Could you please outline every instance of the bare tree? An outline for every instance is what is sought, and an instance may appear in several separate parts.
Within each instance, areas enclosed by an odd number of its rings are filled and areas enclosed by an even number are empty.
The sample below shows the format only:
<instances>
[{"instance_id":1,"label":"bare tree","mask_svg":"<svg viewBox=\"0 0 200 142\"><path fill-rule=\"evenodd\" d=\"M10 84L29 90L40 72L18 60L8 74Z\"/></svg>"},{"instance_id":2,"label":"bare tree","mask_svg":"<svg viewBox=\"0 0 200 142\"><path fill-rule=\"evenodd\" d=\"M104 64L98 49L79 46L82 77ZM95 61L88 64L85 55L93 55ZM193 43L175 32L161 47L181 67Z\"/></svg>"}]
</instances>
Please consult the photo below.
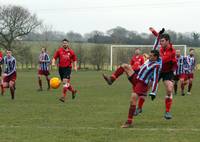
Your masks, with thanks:
<instances>
[{"instance_id":1,"label":"bare tree","mask_svg":"<svg viewBox=\"0 0 200 142\"><path fill-rule=\"evenodd\" d=\"M32 15L28 10L20 6L17 6L10 5L6 6L0 6L0 45L7 49L11 49L14 41L17 40L21 39L21 37L26 35L36 28L36 27L40 25L41 23L37 18L35 14Z\"/></svg>"}]
</instances>

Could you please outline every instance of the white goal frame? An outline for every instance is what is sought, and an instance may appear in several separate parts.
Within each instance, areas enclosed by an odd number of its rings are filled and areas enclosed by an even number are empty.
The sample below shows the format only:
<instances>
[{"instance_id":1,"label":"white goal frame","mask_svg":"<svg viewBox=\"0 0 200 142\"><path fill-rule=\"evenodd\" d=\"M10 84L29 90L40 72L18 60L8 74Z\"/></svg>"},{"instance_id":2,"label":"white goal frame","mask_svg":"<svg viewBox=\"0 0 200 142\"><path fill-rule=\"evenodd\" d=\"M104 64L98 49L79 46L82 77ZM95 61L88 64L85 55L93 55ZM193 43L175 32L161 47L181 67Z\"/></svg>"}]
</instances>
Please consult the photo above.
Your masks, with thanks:
<instances>
[{"instance_id":1,"label":"white goal frame","mask_svg":"<svg viewBox=\"0 0 200 142\"><path fill-rule=\"evenodd\" d=\"M127 48L139 48L146 47L153 48L153 45L113 45L113 43L110 47L110 69L112 72L113 60L113 48L118 48L122 47ZM184 47L184 56L188 55L186 54L187 52L187 45L173 45L173 47Z\"/></svg>"}]
</instances>

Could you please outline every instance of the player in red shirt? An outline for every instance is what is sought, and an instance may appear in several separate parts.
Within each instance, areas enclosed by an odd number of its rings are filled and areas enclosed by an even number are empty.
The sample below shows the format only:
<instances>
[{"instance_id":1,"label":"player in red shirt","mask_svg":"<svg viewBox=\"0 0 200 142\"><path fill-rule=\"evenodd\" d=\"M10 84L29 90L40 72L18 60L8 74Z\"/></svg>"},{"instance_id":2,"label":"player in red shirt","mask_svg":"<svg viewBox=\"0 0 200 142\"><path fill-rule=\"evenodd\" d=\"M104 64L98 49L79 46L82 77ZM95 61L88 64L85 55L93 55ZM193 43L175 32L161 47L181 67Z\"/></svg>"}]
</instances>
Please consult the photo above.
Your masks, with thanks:
<instances>
[{"instance_id":1,"label":"player in red shirt","mask_svg":"<svg viewBox=\"0 0 200 142\"><path fill-rule=\"evenodd\" d=\"M162 78L165 87L166 93L165 101L166 111L164 117L167 119L171 119L172 117L171 113L170 112L171 107L172 103L172 95L174 88L173 82L174 76L174 72L177 68L176 53L176 52L172 45L170 41L170 36L167 34L162 34L160 37L160 44L161 46L160 51L160 55L162 59L163 64L162 65L162 71L161 69L160 79Z\"/></svg>"},{"instance_id":2,"label":"player in red shirt","mask_svg":"<svg viewBox=\"0 0 200 142\"><path fill-rule=\"evenodd\" d=\"M137 74L140 68L140 66L144 64L144 58L142 54L141 56L141 51L138 47L135 51L135 56L134 54L131 60L130 65L131 65L133 70L134 70Z\"/></svg>"},{"instance_id":3,"label":"player in red shirt","mask_svg":"<svg viewBox=\"0 0 200 142\"><path fill-rule=\"evenodd\" d=\"M160 43L160 55L162 59L162 68L159 80L162 79L165 87L166 92L165 103L166 110L164 115L165 119L171 119L172 117L171 113L170 113L172 102L172 95L174 88L173 82L174 76L174 70L175 72L177 68L176 53L175 49L173 47L171 42L170 41L170 36L167 34L163 34L165 30L163 27L162 30L158 32L154 29L151 27L148 29L154 34L152 35L156 36L156 41L153 48L155 49L158 48L158 44Z\"/></svg>"},{"instance_id":4,"label":"player in red shirt","mask_svg":"<svg viewBox=\"0 0 200 142\"><path fill-rule=\"evenodd\" d=\"M74 89L70 83L70 77L72 68L72 64L75 71L77 71L77 58L74 52L69 46L69 41L66 39L64 39L61 47L56 51L52 60L52 65L55 65L56 60L59 59L58 68L59 66L59 74L61 79L63 83L63 87L62 94L61 98L59 100L63 102L65 102L66 95L67 91L68 90L72 92L72 99L74 99L77 91Z\"/></svg>"}]
</instances>

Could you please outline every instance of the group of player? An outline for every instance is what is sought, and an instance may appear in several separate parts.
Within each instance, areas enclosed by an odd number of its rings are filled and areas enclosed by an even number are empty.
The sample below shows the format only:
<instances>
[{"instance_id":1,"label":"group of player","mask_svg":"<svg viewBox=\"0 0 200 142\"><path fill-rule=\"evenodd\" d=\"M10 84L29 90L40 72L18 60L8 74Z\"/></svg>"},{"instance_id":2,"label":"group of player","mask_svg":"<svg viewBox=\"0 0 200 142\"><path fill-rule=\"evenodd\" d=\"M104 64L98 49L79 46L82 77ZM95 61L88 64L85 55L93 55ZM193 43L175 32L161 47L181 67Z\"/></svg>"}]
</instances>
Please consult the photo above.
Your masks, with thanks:
<instances>
[{"instance_id":1,"label":"group of player","mask_svg":"<svg viewBox=\"0 0 200 142\"><path fill-rule=\"evenodd\" d=\"M175 50L171 42L169 34L166 34L164 29L158 32L154 29L150 27L150 30L156 38L154 46L149 55L145 54L141 55L141 49L135 49L135 54L132 58L130 64L123 64L119 66L111 76L103 75L103 77L108 84L112 85L124 72L127 76L132 85L132 92L130 100L130 104L127 121L121 126L125 128L131 127L135 116L142 112L142 109L149 90L151 88L149 95L153 101L156 97L158 87L158 83L162 78L166 92L165 103L165 112L164 117L167 119L171 119L172 115L170 111L172 105L173 93L177 94L177 85L179 78L181 83L181 94L184 95L184 86L187 84L186 81L189 80L188 91L189 96L192 86L193 74L195 66L194 49L190 49L188 56L182 56L180 50ZM48 86L47 90L51 89L50 88L50 82L49 73L50 75L49 65L56 66L56 60L58 60L58 71L63 84L62 89L61 97L59 99L60 101L65 102L68 90L72 93L72 99L74 99L76 95L77 91L71 86L70 79L72 68L77 72L77 57L74 52L70 47L68 39L64 39L61 46L57 50L51 60L46 50L46 48L42 48L39 57L38 81L39 87L38 92L43 90L41 77L43 74L46 78ZM6 87L10 87L11 97L14 100L16 73L16 61L12 54L11 50L7 50L7 55L3 58L1 54L0 55L1 62L4 68L4 72L2 76L1 87L1 92L3 96Z\"/></svg>"},{"instance_id":2,"label":"group of player","mask_svg":"<svg viewBox=\"0 0 200 142\"><path fill-rule=\"evenodd\" d=\"M127 76L132 85L132 92L130 100L130 104L127 121L122 125L122 128L126 128L130 127L133 123L135 116L142 112L142 109L150 87L152 88L149 95L153 101L156 97L156 95L158 86L158 82L162 79L163 81L166 93L165 102L165 108L164 119L171 119L172 115L170 111L171 110L174 88L175 90L175 95L177 92L177 82L180 78L181 84L182 95L184 95L184 86L186 85L186 81L189 80L188 94L189 96L191 90L192 84L193 74L195 66L194 49L190 49L190 54L184 57L180 55L180 50L175 50L170 40L170 36L164 33L165 30L163 29L159 32L152 28L149 30L154 34L156 38L154 46L149 55L148 60L144 61L144 56L140 54L140 49L135 49L135 54L132 58L130 64L123 64L118 67L111 76L103 75L104 80L110 85L111 85L118 79L116 78L120 77L124 72Z\"/></svg>"}]
</instances>

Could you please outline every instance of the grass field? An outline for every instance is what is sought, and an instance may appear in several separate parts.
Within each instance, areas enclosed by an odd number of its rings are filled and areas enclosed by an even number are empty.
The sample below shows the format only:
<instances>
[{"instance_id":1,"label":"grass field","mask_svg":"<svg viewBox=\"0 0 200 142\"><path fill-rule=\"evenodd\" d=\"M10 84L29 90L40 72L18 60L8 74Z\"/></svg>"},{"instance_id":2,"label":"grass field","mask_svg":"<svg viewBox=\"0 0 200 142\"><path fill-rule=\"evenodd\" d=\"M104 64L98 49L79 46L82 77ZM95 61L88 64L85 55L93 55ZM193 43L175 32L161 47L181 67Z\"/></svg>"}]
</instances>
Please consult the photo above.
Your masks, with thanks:
<instances>
[{"instance_id":1,"label":"grass field","mask_svg":"<svg viewBox=\"0 0 200 142\"><path fill-rule=\"evenodd\" d=\"M172 110L173 118L172 120L166 120L163 118L164 110L164 93L162 83L160 86L157 98L153 102L148 98L144 107L143 113L135 118L135 124L133 128L127 129L120 128L121 124L126 120L129 104L129 99L131 91L131 86L128 82L125 76L111 86L107 86L101 77L101 72L94 72L90 71L73 73L72 78L72 84L79 90L78 97L74 100L71 99L71 95L69 95L68 101L64 103L59 102L58 99L60 95L61 89L49 91L37 92L37 79L36 72L32 71L25 72L18 72L16 98L14 101L10 99L10 95L8 89L5 96L0 96L0 142L172 142L200 142L200 96L199 92L200 76L200 72L196 72L196 76L191 96L174 96L174 102ZM51 77L57 75L56 71Z\"/></svg>"}]
</instances>

